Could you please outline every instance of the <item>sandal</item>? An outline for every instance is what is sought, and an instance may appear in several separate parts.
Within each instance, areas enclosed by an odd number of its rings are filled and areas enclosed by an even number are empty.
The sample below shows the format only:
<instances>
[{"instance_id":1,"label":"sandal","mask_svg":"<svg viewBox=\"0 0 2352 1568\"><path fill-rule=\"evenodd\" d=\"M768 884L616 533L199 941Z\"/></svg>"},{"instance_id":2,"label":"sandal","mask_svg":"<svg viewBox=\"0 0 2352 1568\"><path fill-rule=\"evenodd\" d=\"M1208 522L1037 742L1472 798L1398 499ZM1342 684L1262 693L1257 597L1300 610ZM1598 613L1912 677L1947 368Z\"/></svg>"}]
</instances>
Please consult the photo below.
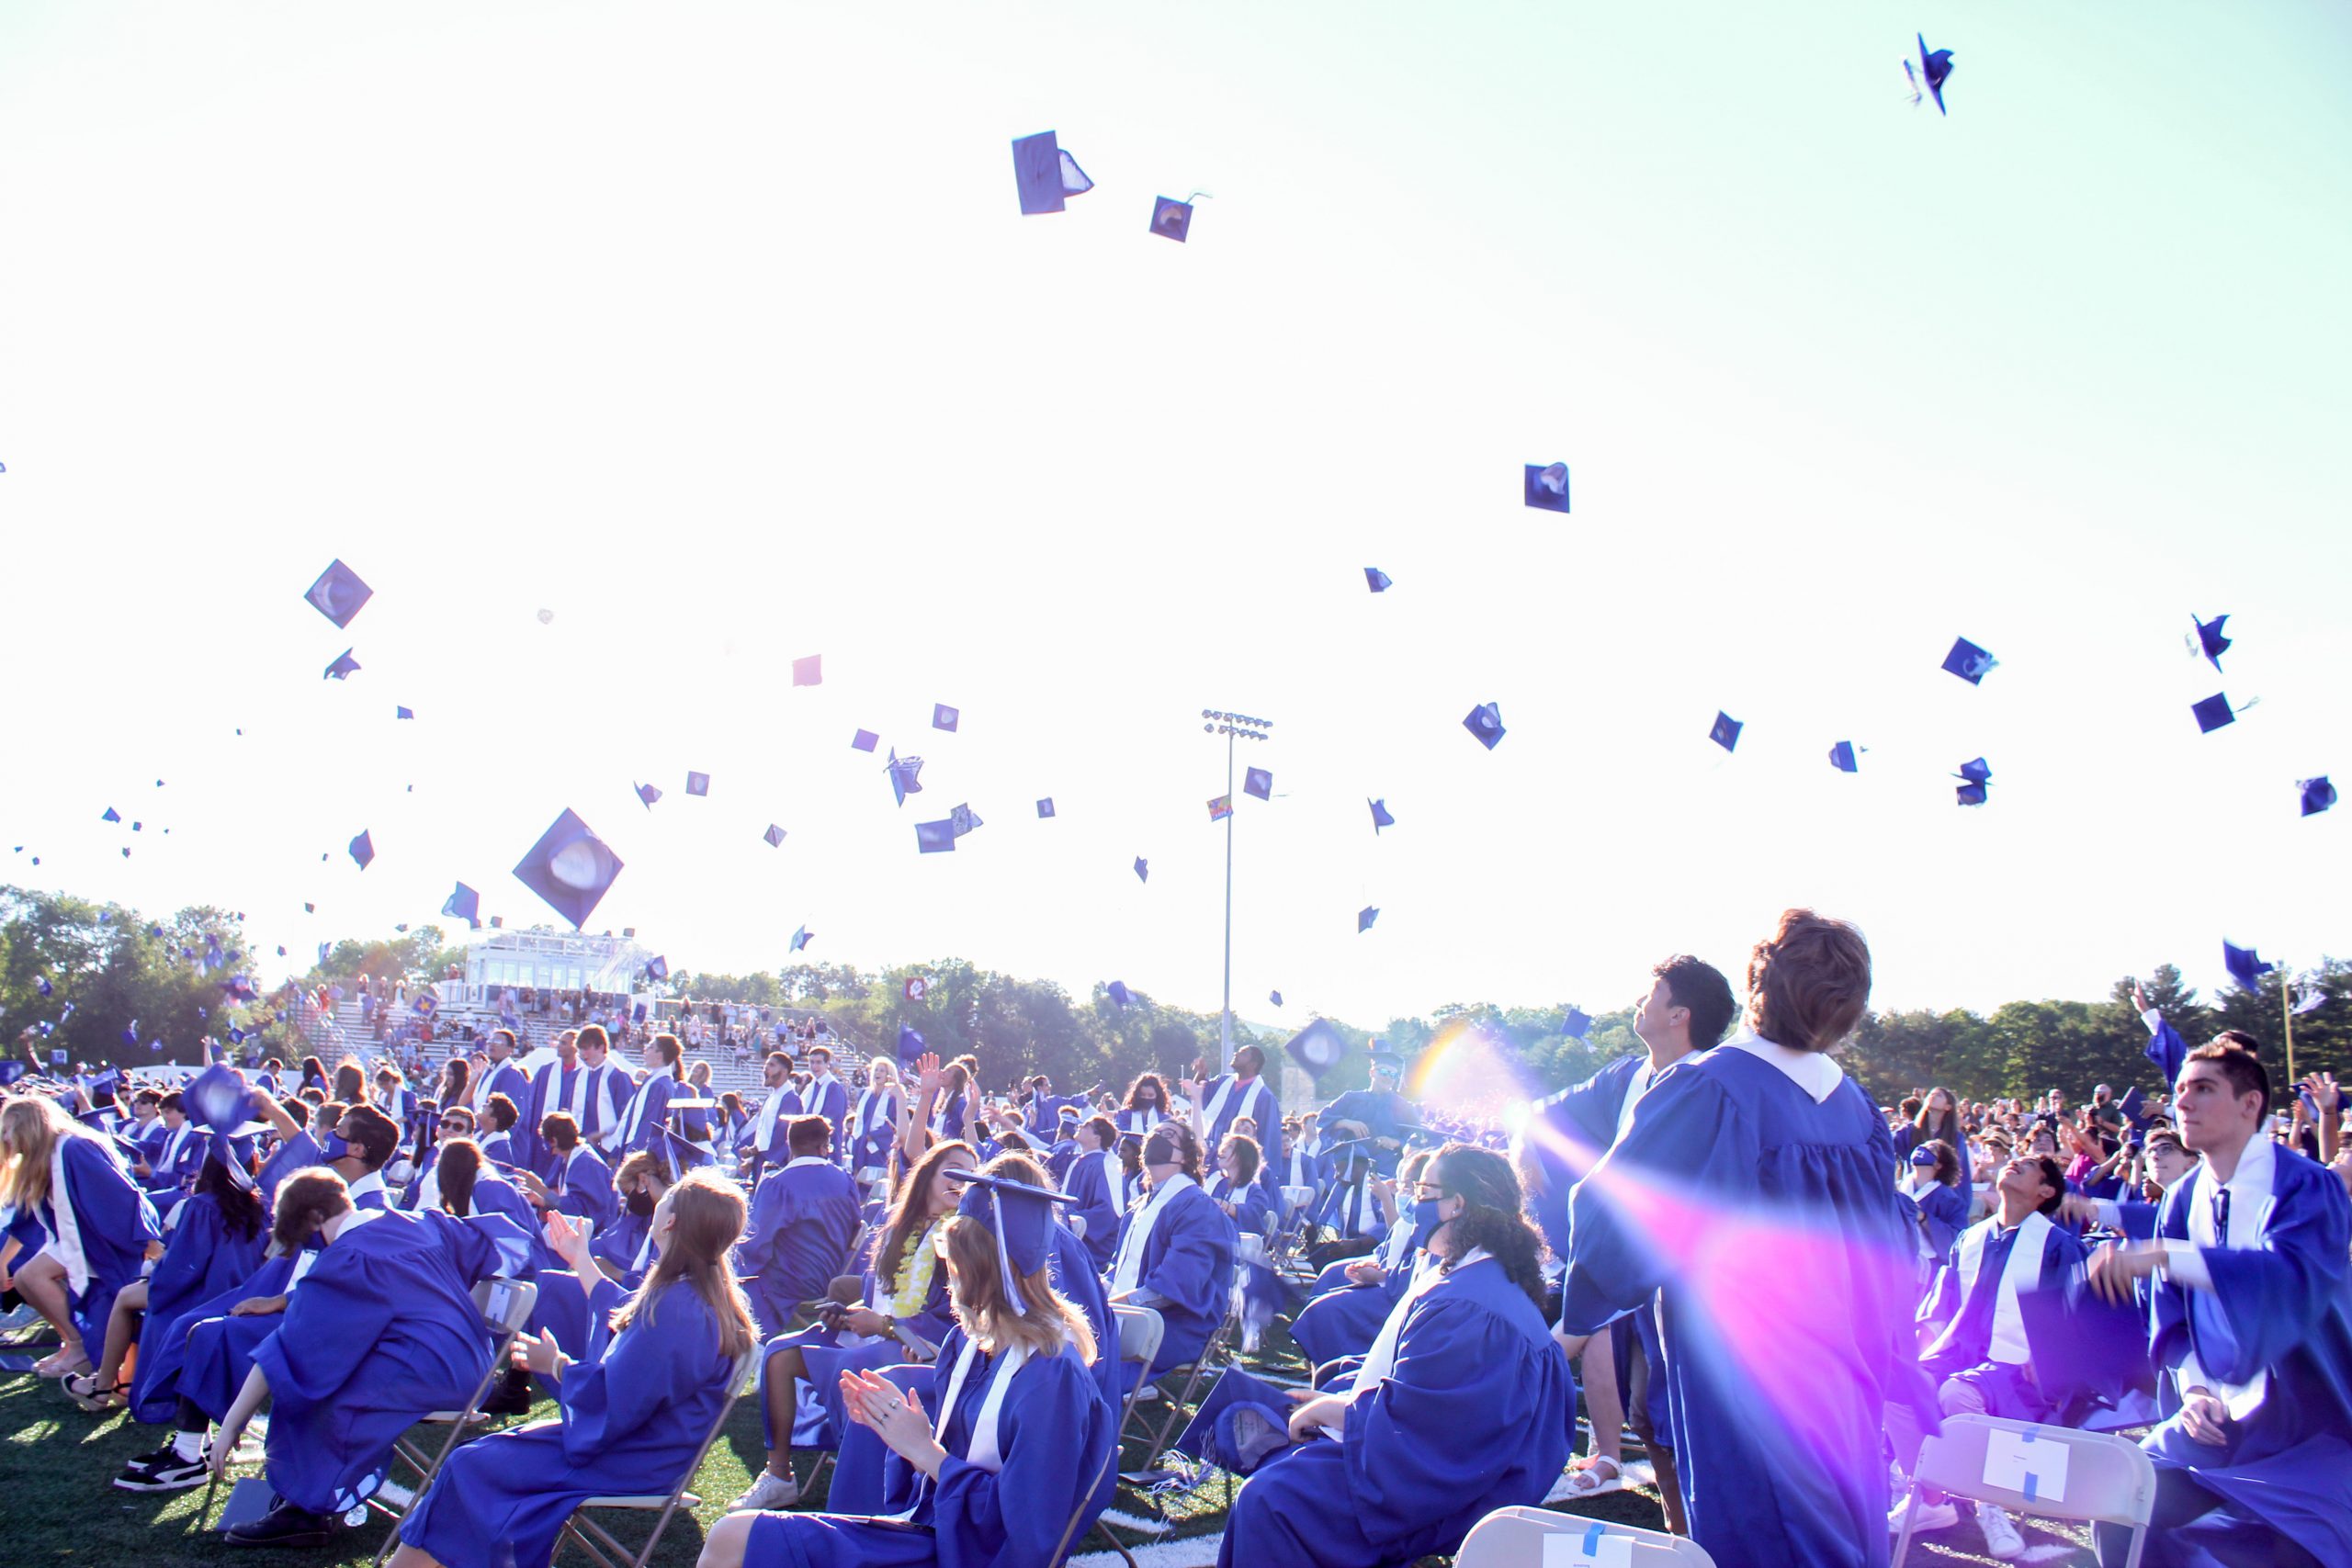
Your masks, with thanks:
<instances>
[{"instance_id":1,"label":"sandal","mask_svg":"<svg viewBox=\"0 0 2352 1568\"><path fill-rule=\"evenodd\" d=\"M1579 1498L1589 1498L1623 1490L1625 1484L1621 1462L1606 1456L1584 1456L1572 1461L1567 1478L1568 1495ZM1607 1465L1610 1470L1605 1476L1600 1473L1599 1466Z\"/></svg>"},{"instance_id":2,"label":"sandal","mask_svg":"<svg viewBox=\"0 0 2352 1568\"><path fill-rule=\"evenodd\" d=\"M83 1344L77 1342L65 1346L34 1364L31 1370L36 1376L46 1378L62 1377L70 1373L91 1371L91 1366Z\"/></svg>"},{"instance_id":3,"label":"sandal","mask_svg":"<svg viewBox=\"0 0 2352 1568\"><path fill-rule=\"evenodd\" d=\"M126 1391L120 1382L98 1383L96 1372L93 1371L67 1374L62 1381L62 1389L74 1404L85 1411L101 1414L123 1408L127 1404Z\"/></svg>"}]
</instances>

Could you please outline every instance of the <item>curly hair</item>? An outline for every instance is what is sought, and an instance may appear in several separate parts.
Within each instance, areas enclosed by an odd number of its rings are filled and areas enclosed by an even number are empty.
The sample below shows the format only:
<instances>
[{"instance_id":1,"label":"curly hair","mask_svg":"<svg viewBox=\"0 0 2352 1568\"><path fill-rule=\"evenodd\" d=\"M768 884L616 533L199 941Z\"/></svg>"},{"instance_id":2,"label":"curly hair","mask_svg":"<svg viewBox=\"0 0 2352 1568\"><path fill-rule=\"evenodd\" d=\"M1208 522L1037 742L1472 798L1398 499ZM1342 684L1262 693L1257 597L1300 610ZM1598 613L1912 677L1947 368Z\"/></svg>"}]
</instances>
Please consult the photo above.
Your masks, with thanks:
<instances>
[{"instance_id":1,"label":"curly hair","mask_svg":"<svg viewBox=\"0 0 2352 1568\"><path fill-rule=\"evenodd\" d=\"M1523 1213L1521 1189L1510 1163L1502 1155L1471 1145L1453 1141L1442 1147L1422 1173L1421 1181L1438 1187L1443 1196L1462 1198L1465 1209L1445 1226L1446 1269L1477 1248L1493 1258L1541 1312L1544 1308L1545 1291L1541 1270L1544 1240Z\"/></svg>"}]
</instances>

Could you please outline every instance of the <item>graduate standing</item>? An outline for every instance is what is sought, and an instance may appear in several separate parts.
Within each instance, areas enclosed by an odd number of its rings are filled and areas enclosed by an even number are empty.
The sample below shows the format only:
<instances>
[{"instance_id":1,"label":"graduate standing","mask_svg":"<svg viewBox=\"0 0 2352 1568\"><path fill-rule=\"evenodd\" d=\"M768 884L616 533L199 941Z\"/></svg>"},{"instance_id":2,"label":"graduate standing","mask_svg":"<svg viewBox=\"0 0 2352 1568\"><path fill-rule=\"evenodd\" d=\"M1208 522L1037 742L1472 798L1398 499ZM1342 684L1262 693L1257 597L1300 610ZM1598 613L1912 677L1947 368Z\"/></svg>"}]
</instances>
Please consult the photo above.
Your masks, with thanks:
<instances>
[{"instance_id":1,"label":"graduate standing","mask_svg":"<svg viewBox=\"0 0 2352 1568\"><path fill-rule=\"evenodd\" d=\"M745 1158L746 1187L755 1189L767 1170L784 1166L791 1157L786 1140L786 1130L792 1119L803 1114L803 1100L792 1085L792 1058L781 1051L769 1054L763 1064L763 1079L766 1094L753 1121L749 1151Z\"/></svg>"},{"instance_id":2,"label":"graduate standing","mask_svg":"<svg viewBox=\"0 0 2352 1568\"><path fill-rule=\"evenodd\" d=\"M879 1174L890 1168L899 1121L906 1104L896 1066L885 1058L876 1057L868 1064L866 1084L857 1096L848 1125L844 1151L848 1169L862 1181L874 1179L865 1173Z\"/></svg>"},{"instance_id":3,"label":"graduate standing","mask_svg":"<svg viewBox=\"0 0 2352 1568\"><path fill-rule=\"evenodd\" d=\"M1283 1154L1282 1111L1272 1084L1264 1079L1265 1052L1256 1044L1246 1044L1234 1051L1231 1073L1217 1076L1204 1083L1186 1082L1182 1089L1193 1107L1193 1123L1206 1148L1221 1148L1238 1119L1248 1118L1256 1124L1262 1157L1279 1161Z\"/></svg>"},{"instance_id":4,"label":"graduate standing","mask_svg":"<svg viewBox=\"0 0 2352 1568\"><path fill-rule=\"evenodd\" d=\"M2233 1031L2186 1055L2176 1088L2175 1110L2183 1144L2204 1162L2165 1195L2154 1239L2106 1247L2091 1260L2091 1281L2111 1300L2131 1302L2141 1280L2153 1281L2152 1354L2159 1369L2158 1397L2165 1420L2142 1444L2156 1465L2158 1490L2145 1562L2156 1568L2241 1563L2334 1565L2352 1561L2352 1201L2331 1169L2273 1143L2263 1128L2271 1100L2267 1074L2247 1038ZM2101 1524L2097 1539L2102 1568L2120 1568L2129 1533Z\"/></svg>"},{"instance_id":5,"label":"graduate standing","mask_svg":"<svg viewBox=\"0 0 2352 1568\"><path fill-rule=\"evenodd\" d=\"M667 1122L667 1108L671 1099L684 1092L678 1073L684 1047L674 1034L660 1033L649 1040L643 1055L646 1075L628 1105L619 1130L618 1148L628 1153L656 1148Z\"/></svg>"},{"instance_id":6,"label":"graduate standing","mask_svg":"<svg viewBox=\"0 0 2352 1568\"><path fill-rule=\"evenodd\" d=\"M1123 1205L1119 1201L1122 1170L1114 1145L1117 1134L1109 1118L1098 1115L1082 1122L1075 1134L1076 1149L1060 1185L1072 1200L1069 1218L1083 1221L1082 1240L1099 1272L1110 1269L1115 1258Z\"/></svg>"}]
</instances>

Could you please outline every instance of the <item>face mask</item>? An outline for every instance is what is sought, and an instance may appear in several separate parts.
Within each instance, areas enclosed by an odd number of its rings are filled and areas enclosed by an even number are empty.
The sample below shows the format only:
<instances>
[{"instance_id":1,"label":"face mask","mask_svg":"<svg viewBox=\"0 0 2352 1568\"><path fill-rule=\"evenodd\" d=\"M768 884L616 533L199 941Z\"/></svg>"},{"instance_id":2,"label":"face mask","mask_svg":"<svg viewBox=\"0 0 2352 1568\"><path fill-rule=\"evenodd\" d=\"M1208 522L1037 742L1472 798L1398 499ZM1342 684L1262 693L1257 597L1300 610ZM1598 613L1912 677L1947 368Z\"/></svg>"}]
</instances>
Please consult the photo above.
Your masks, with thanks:
<instances>
[{"instance_id":1,"label":"face mask","mask_svg":"<svg viewBox=\"0 0 2352 1568\"><path fill-rule=\"evenodd\" d=\"M1177 1148L1172 1143L1154 1138L1147 1144L1143 1155L1143 1163L1148 1167L1158 1165L1170 1165L1179 1163Z\"/></svg>"},{"instance_id":2,"label":"face mask","mask_svg":"<svg viewBox=\"0 0 2352 1568\"><path fill-rule=\"evenodd\" d=\"M354 1153L354 1146L337 1133L331 1131L322 1135L320 1141L322 1160L329 1163L351 1156Z\"/></svg>"},{"instance_id":3,"label":"face mask","mask_svg":"<svg viewBox=\"0 0 2352 1568\"><path fill-rule=\"evenodd\" d=\"M1416 1250L1426 1247L1436 1229L1444 1222L1439 1212L1442 1200L1439 1198L1419 1198L1412 1204L1411 1216L1413 1223L1412 1244Z\"/></svg>"},{"instance_id":4,"label":"face mask","mask_svg":"<svg viewBox=\"0 0 2352 1568\"><path fill-rule=\"evenodd\" d=\"M627 1201L627 1206L629 1213L639 1217L649 1217L653 1213L656 1204L651 1194L639 1190L629 1194Z\"/></svg>"}]
</instances>

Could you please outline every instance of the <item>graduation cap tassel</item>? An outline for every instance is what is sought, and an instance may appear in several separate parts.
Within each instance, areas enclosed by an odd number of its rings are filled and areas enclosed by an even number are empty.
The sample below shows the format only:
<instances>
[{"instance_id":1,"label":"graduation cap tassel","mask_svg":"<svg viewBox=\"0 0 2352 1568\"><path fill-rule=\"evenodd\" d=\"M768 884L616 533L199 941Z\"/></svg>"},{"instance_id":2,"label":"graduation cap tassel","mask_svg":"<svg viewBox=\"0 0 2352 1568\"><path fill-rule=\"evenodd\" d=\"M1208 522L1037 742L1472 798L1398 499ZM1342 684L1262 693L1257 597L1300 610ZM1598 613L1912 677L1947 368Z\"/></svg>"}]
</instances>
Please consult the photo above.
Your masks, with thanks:
<instances>
[{"instance_id":1,"label":"graduation cap tassel","mask_svg":"<svg viewBox=\"0 0 2352 1568\"><path fill-rule=\"evenodd\" d=\"M1017 1315L1026 1316L1026 1312L1005 1229L1002 1197L992 1192L989 1204L996 1244L999 1251L1004 1292Z\"/></svg>"}]
</instances>

